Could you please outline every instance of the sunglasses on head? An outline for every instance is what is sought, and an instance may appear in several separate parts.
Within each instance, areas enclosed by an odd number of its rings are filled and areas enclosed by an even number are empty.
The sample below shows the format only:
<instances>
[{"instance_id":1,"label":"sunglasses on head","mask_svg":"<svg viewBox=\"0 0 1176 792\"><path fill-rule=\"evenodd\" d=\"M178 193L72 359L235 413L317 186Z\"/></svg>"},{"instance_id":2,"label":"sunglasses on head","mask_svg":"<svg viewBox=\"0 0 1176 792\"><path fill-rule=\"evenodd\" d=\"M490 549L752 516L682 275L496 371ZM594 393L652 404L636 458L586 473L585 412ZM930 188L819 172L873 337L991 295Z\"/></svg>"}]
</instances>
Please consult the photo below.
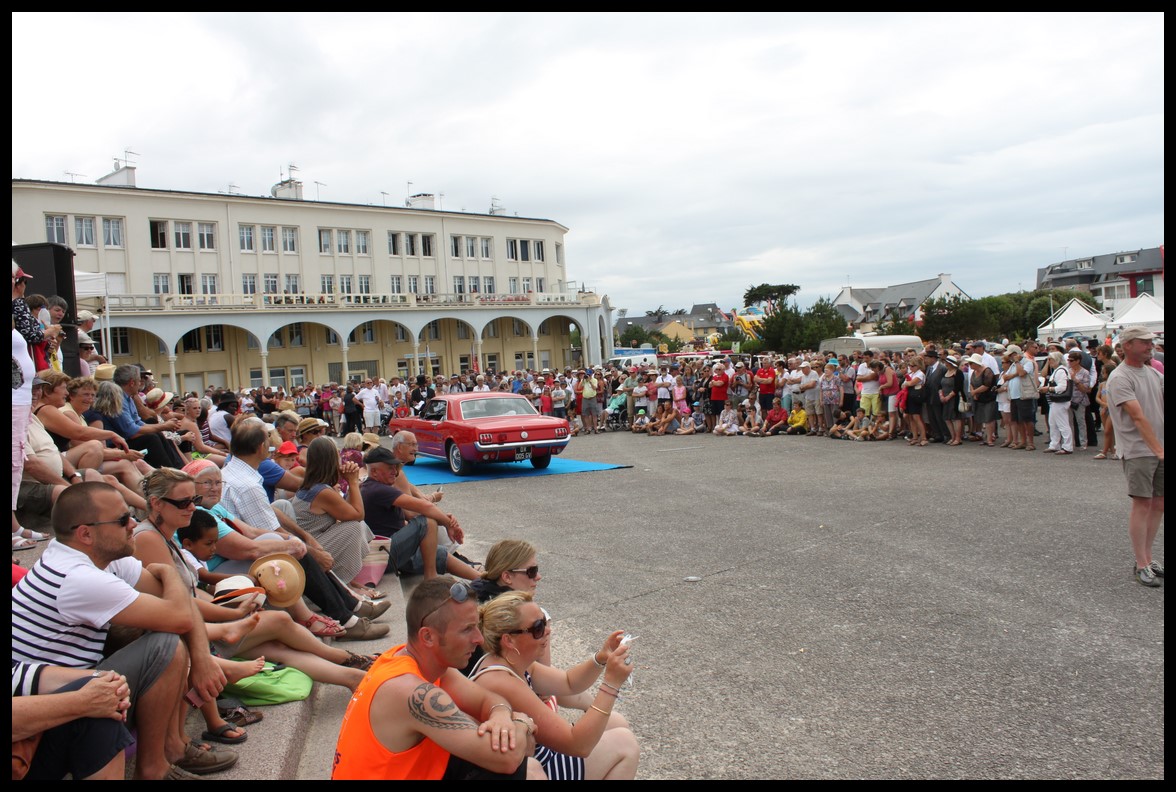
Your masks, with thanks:
<instances>
[{"instance_id":1,"label":"sunglasses on head","mask_svg":"<svg viewBox=\"0 0 1176 792\"><path fill-rule=\"evenodd\" d=\"M451 600L459 604L463 603L475 595L474 589L467 583L459 581L453 584L450 588L448 597L437 606L422 617L418 629L423 626L424 622Z\"/></svg>"},{"instance_id":2,"label":"sunglasses on head","mask_svg":"<svg viewBox=\"0 0 1176 792\"><path fill-rule=\"evenodd\" d=\"M539 573L539 568L537 564L523 569L513 569L508 571L511 573L525 573L529 579L536 579Z\"/></svg>"},{"instance_id":3,"label":"sunglasses on head","mask_svg":"<svg viewBox=\"0 0 1176 792\"><path fill-rule=\"evenodd\" d=\"M190 506L200 506L203 500L203 496L194 496L182 499L175 499L164 497L159 498L179 509L184 509Z\"/></svg>"},{"instance_id":4,"label":"sunglasses on head","mask_svg":"<svg viewBox=\"0 0 1176 792\"><path fill-rule=\"evenodd\" d=\"M540 617L529 627L509 631L507 634L519 634L528 633L536 640L542 639L546 633L549 620L545 617Z\"/></svg>"}]
</instances>

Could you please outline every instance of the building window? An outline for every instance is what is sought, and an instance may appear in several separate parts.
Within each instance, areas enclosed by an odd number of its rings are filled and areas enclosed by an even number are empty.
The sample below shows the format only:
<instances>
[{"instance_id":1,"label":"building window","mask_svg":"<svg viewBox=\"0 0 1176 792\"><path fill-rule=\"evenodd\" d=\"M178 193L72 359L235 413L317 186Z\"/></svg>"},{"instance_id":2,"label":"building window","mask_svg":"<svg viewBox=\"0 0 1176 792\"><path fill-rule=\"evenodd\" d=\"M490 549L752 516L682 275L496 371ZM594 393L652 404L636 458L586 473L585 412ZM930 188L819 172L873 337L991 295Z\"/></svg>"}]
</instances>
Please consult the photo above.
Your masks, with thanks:
<instances>
[{"instance_id":1,"label":"building window","mask_svg":"<svg viewBox=\"0 0 1176 792\"><path fill-rule=\"evenodd\" d=\"M367 322L362 325L363 339L364 343L375 343L375 329L374 322Z\"/></svg>"},{"instance_id":2,"label":"building window","mask_svg":"<svg viewBox=\"0 0 1176 792\"><path fill-rule=\"evenodd\" d=\"M287 383L286 378L286 371L282 368L270 368L270 384L275 388L285 388Z\"/></svg>"},{"instance_id":3,"label":"building window","mask_svg":"<svg viewBox=\"0 0 1176 792\"><path fill-rule=\"evenodd\" d=\"M276 228L263 226L261 229L261 252L270 253L276 252Z\"/></svg>"},{"instance_id":4,"label":"building window","mask_svg":"<svg viewBox=\"0 0 1176 792\"><path fill-rule=\"evenodd\" d=\"M187 222L176 222L174 225L174 233L175 249L186 250L191 249L192 240L191 239L191 224Z\"/></svg>"},{"instance_id":5,"label":"building window","mask_svg":"<svg viewBox=\"0 0 1176 792\"><path fill-rule=\"evenodd\" d=\"M549 328L549 320L544 320L539 324L538 331L538 335L550 335Z\"/></svg>"},{"instance_id":6,"label":"building window","mask_svg":"<svg viewBox=\"0 0 1176 792\"><path fill-rule=\"evenodd\" d=\"M410 256L417 256L417 235L405 233L404 238L405 255Z\"/></svg>"},{"instance_id":7,"label":"building window","mask_svg":"<svg viewBox=\"0 0 1176 792\"><path fill-rule=\"evenodd\" d=\"M1089 260L1076 261L1076 269L1083 270L1092 268L1092 262L1093 261Z\"/></svg>"},{"instance_id":8,"label":"building window","mask_svg":"<svg viewBox=\"0 0 1176 792\"><path fill-rule=\"evenodd\" d=\"M242 274L242 292L246 295L252 295L256 294L257 288L257 274Z\"/></svg>"},{"instance_id":9,"label":"building window","mask_svg":"<svg viewBox=\"0 0 1176 792\"><path fill-rule=\"evenodd\" d=\"M462 237L455 235L451 237L451 255L455 258L462 258Z\"/></svg>"},{"instance_id":10,"label":"building window","mask_svg":"<svg viewBox=\"0 0 1176 792\"><path fill-rule=\"evenodd\" d=\"M563 253L563 246L558 243L555 245L556 259L556 264L561 266L564 264Z\"/></svg>"},{"instance_id":11,"label":"building window","mask_svg":"<svg viewBox=\"0 0 1176 792\"><path fill-rule=\"evenodd\" d=\"M470 337L469 327L464 322L458 321L457 324L457 338L464 340L469 339Z\"/></svg>"},{"instance_id":12,"label":"building window","mask_svg":"<svg viewBox=\"0 0 1176 792\"><path fill-rule=\"evenodd\" d=\"M205 327L205 345L207 351L221 351L224 349L223 338L223 325L211 325Z\"/></svg>"},{"instance_id":13,"label":"building window","mask_svg":"<svg viewBox=\"0 0 1176 792\"><path fill-rule=\"evenodd\" d=\"M329 328L325 328L326 345L339 345L339 335Z\"/></svg>"},{"instance_id":14,"label":"building window","mask_svg":"<svg viewBox=\"0 0 1176 792\"><path fill-rule=\"evenodd\" d=\"M481 250L481 259L490 259L492 250L491 245L491 238L480 238Z\"/></svg>"},{"instance_id":15,"label":"building window","mask_svg":"<svg viewBox=\"0 0 1176 792\"><path fill-rule=\"evenodd\" d=\"M328 229L319 229L319 247L320 253L329 254L332 252L332 231Z\"/></svg>"},{"instance_id":16,"label":"building window","mask_svg":"<svg viewBox=\"0 0 1176 792\"><path fill-rule=\"evenodd\" d=\"M487 294L495 294L495 280L493 276L483 276L482 283L483 292Z\"/></svg>"},{"instance_id":17,"label":"building window","mask_svg":"<svg viewBox=\"0 0 1176 792\"><path fill-rule=\"evenodd\" d=\"M239 236L240 250L243 252L254 252L254 227L246 225L239 225Z\"/></svg>"},{"instance_id":18,"label":"building window","mask_svg":"<svg viewBox=\"0 0 1176 792\"><path fill-rule=\"evenodd\" d=\"M544 241L538 240L533 243L534 256L534 260L540 262L544 261Z\"/></svg>"},{"instance_id":19,"label":"building window","mask_svg":"<svg viewBox=\"0 0 1176 792\"><path fill-rule=\"evenodd\" d=\"M545 279L538 276L535 280L535 286L537 292L541 293L545 291Z\"/></svg>"},{"instance_id":20,"label":"building window","mask_svg":"<svg viewBox=\"0 0 1176 792\"><path fill-rule=\"evenodd\" d=\"M430 340L440 340L440 325L439 320L434 320L427 325L427 338Z\"/></svg>"},{"instance_id":21,"label":"building window","mask_svg":"<svg viewBox=\"0 0 1176 792\"><path fill-rule=\"evenodd\" d=\"M155 273L153 276L153 290L155 294L170 294L170 274L166 273Z\"/></svg>"},{"instance_id":22,"label":"building window","mask_svg":"<svg viewBox=\"0 0 1176 792\"><path fill-rule=\"evenodd\" d=\"M394 256L399 255L399 233L394 231L388 231L388 254Z\"/></svg>"},{"instance_id":23,"label":"building window","mask_svg":"<svg viewBox=\"0 0 1176 792\"><path fill-rule=\"evenodd\" d=\"M512 294L519 294L518 284L519 286L519 281L517 277L508 277L509 293Z\"/></svg>"},{"instance_id":24,"label":"building window","mask_svg":"<svg viewBox=\"0 0 1176 792\"><path fill-rule=\"evenodd\" d=\"M487 338L498 338L498 320L492 320L486 325L485 334Z\"/></svg>"},{"instance_id":25,"label":"building window","mask_svg":"<svg viewBox=\"0 0 1176 792\"><path fill-rule=\"evenodd\" d=\"M203 274L201 277L201 293L204 295L216 295L219 293L218 282L218 276L215 274ZM215 302L214 299L209 302Z\"/></svg>"},{"instance_id":26,"label":"building window","mask_svg":"<svg viewBox=\"0 0 1176 792\"><path fill-rule=\"evenodd\" d=\"M512 326L513 336L520 337L524 335L523 326L519 319L512 319Z\"/></svg>"},{"instance_id":27,"label":"building window","mask_svg":"<svg viewBox=\"0 0 1176 792\"><path fill-rule=\"evenodd\" d=\"M465 277L460 275L458 276L454 276L453 281L454 292L457 294L465 294Z\"/></svg>"},{"instance_id":28,"label":"building window","mask_svg":"<svg viewBox=\"0 0 1176 792\"><path fill-rule=\"evenodd\" d=\"M76 244L80 247L91 247L95 246L95 219L91 217L75 217L75 232Z\"/></svg>"},{"instance_id":29,"label":"building window","mask_svg":"<svg viewBox=\"0 0 1176 792\"><path fill-rule=\"evenodd\" d=\"M289 386L292 388L305 386L307 382L306 378L305 367L291 367L289 370Z\"/></svg>"},{"instance_id":30,"label":"building window","mask_svg":"<svg viewBox=\"0 0 1176 792\"><path fill-rule=\"evenodd\" d=\"M507 251L506 256L507 260L514 261L518 259L518 240L510 239L506 239Z\"/></svg>"},{"instance_id":31,"label":"building window","mask_svg":"<svg viewBox=\"0 0 1176 792\"><path fill-rule=\"evenodd\" d=\"M405 327L399 324L395 324L395 340L398 342L404 342L408 341L408 337Z\"/></svg>"},{"instance_id":32,"label":"building window","mask_svg":"<svg viewBox=\"0 0 1176 792\"><path fill-rule=\"evenodd\" d=\"M152 249L168 249L168 226L167 221L161 221L151 220L149 224Z\"/></svg>"},{"instance_id":33,"label":"building window","mask_svg":"<svg viewBox=\"0 0 1176 792\"><path fill-rule=\"evenodd\" d=\"M201 250L215 250L215 224L209 223L198 223L198 245Z\"/></svg>"},{"instance_id":34,"label":"building window","mask_svg":"<svg viewBox=\"0 0 1176 792\"><path fill-rule=\"evenodd\" d=\"M350 300L350 296L352 293L353 279L351 275L340 275L340 290L342 294L347 295L346 299Z\"/></svg>"},{"instance_id":35,"label":"building window","mask_svg":"<svg viewBox=\"0 0 1176 792\"><path fill-rule=\"evenodd\" d=\"M120 356L130 356L131 350L128 328L111 328L111 334L112 354Z\"/></svg>"},{"instance_id":36,"label":"building window","mask_svg":"<svg viewBox=\"0 0 1176 792\"><path fill-rule=\"evenodd\" d=\"M421 234L421 255L424 257L433 257L433 246L434 236L430 234Z\"/></svg>"},{"instance_id":37,"label":"building window","mask_svg":"<svg viewBox=\"0 0 1176 792\"><path fill-rule=\"evenodd\" d=\"M417 275L411 275L407 277L408 288L407 292L411 294L415 294L419 293L419 287L418 289L419 279Z\"/></svg>"},{"instance_id":38,"label":"building window","mask_svg":"<svg viewBox=\"0 0 1176 792\"><path fill-rule=\"evenodd\" d=\"M277 294L279 286L279 277L277 273L267 273L263 275L263 289L265 294Z\"/></svg>"},{"instance_id":39,"label":"building window","mask_svg":"<svg viewBox=\"0 0 1176 792\"><path fill-rule=\"evenodd\" d=\"M66 216L46 216L46 226L47 242L54 243L67 244L66 231Z\"/></svg>"},{"instance_id":40,"label":"building window","mask_svg":"<svg viewBox=\"0 0 1176 792\"><path fill-rule=\"evenodd\" d=\"M251 333L247 333L246 338L247 350L258 350L259 346L258 342L255 336ZM260 373L258 375L260 378Z\"/></svg>"},{"instance_id":41,"label":"building window","mask_svg":"<svg viewBox=\"0 0 1176 792\"><path fill-rule=\"evenodd\" d=\"M1135 278L1136 296L1143 294L1155 295L1153 275L1143 275Z\"/></svg>"},{"instance_id":42,"label":"building window","mask_svg":"<svg viewBox=\"0 0 1176 792\"><path fill-rule=\"evenodd\" d=\"M424 292L431 295L436 293L436 280L435 276L424 276Z\"/></svg>"},{"instance_id":43,"label":"building window","mask_svg":"<svg viewBox=\"0 0 1176 792\"><path fill-rule=\"evenodd\" d=\"M290 227L282 227L282 239L283 247L282 249L284 253L297 253L297 229Z\"/></svg>"},{"instance_id":44,"label":"building window","mask_svg":"<svg viewBox=\"0 0 1176 792\"><path fill-rule=\"evenodd\" d=\"M472 259L477 258L477 246L478 240L474 237L466 237L465 241L466 245L466 257Z\"/></svg>"},{"instance_id":45,"label":"building window","mask_svg":"<svg viewBox=\"0 0 1176 792\"><path fill-rule=\"evenodd\" d=\"M532 292L532 278L526 277L522 279L523 294L524 293L528 294Z\"/></svg>"},{"instance_id":46,"label":"building window","mask_svg":"<svg viewBox=\"0 0 1176 792\"><path fill-rule=\"evenodd\" d=\"M271 334L267 343L267 349L282 348L283 344L282 334L280 330Z\"/></svg>"},{"instance_id":47,"label":"building window","mask_svg":"<svg viewBox=\"0 0 1176 792\"><path fill-rule=\"evenodd\" d=\"M350 254L350 243L351 235L349 231L345 230L339 230L335 232L337 240L337 251L341 254Z\"/></svg>"},{"instance_id":48,"label":"building window","mask_svg":"<svg viewBox=\"0 0 1176 792\"><path fill-rule=\"evenodd\" d=\"M334 275L320 275L320 293L326 295L334 295Z\"/></svg>"},{"instance_id":49,"label":"building window","mask_svg":"<svg viewBox=\"0 0 1176 792\"><path fill-rule=\"evenodd\" d=\"M524 262L531 261L530 249L531 249L529 240L519 240L519 260Z\"/></svg>"},{"instance_id":50,"label":"building window","mask_svg":"<svg viewBox=\"0 0 1176 792\"><path fill-rule=\"evenodd\" d=\"M261 369L251 369L249 373L250 381L250 388L258 388L262 387L263 383L262 373ZM255 342L252 348L257 348Z\"/></svg>"},{"instance_id":51,"label":"building window","mask_svg":"<svg viewBox=\"0 0 1176 792\"><path fill-rule=\"evenodd\" d=\"M303 336L303 327L301 322L291 324L289 328L290 347L300 347L304 345Z\"/></svg>"},{"instance_id":52,"label":"building window","mask_svg":"<svg viewBox=\"0 0 1176 792\"><path fill-rule=\"evenodd\" d=\"M396 294L402 293L401 289L402 283L402 279L400 275L390 275L390 285L391 293Z\"/></svg>"},{"instance_id":53,"label":"building window","mask_svg":"<svg viewBox=\"0 0 1176 792\"><path fill-rule=\"evenodd\" d=\"M182 295L190 295L194 294L194 277L192 273L180 273L178 276L178 293Z\"/></svg>"},{"instance_id":54,"label":"building window","mask_svg":"<svg viewBox=\"0 0 1176 792\"><path fill-rule=\"evenodd\" d=\"M285 277L285 293L289 295L296 295L301 294L300 275L298 274L287 274Z\"/></svg>"},{"instance_id":55,"label":"building window","mask_svg":"<svg viewBox=\"0 0 1176 792\"><path fill-rule=\"evenodd\" d=\"M356 231L356 252L358 255L365 256L369 255L369 233L366 231Z\"/></svg>"},{"instance_id":56,"label":"building window","mask_svg":"<svg viewBox=\"0 0 1176 792\"><path fill-rule=\"evenodd\" d=\"M487 354L486 359L487 371L498 371L498 354Z\"/></svg>"},{"instance_id":57,"label":"building window","mask_svg":"<svg viewBox=\"0 0 1176 792\"><path fill-rule=\"evenodd\" d=\"M200 334L199 328L185 333L181 340L181 351L191 353L201 351Z\"/></svg>"},{"instance_id":58,"label":"building window","mask_svg":"<svg viewBox=\"0 0 1176 792\"><path fill-rule=\"evenodd\" d=\"M107 247L119 248L123 247L122 223L121 219L115 218L103 218L104 244Z\"/></svg>"},{"instance_id":59,"label":"building window","mask_svg":"<svg viewBox=\"0 0 1176 792\"><path fill-rule=\"evenodd\" d=\"M357 276L358 282L358 294L369 295L371 292L371 275L361 274Z\"/></svg>"},{"instance_id":60,"label":"building window","mask_svg":"<svg viewBox=\"0 0 1176 792\"><path fill-rule=\"evenodd\" d=\"M1137 254L1123 254L1116 257L1116 264L1119 265L1133 263L1137 260Z\"/></svg>"}]
</instances>

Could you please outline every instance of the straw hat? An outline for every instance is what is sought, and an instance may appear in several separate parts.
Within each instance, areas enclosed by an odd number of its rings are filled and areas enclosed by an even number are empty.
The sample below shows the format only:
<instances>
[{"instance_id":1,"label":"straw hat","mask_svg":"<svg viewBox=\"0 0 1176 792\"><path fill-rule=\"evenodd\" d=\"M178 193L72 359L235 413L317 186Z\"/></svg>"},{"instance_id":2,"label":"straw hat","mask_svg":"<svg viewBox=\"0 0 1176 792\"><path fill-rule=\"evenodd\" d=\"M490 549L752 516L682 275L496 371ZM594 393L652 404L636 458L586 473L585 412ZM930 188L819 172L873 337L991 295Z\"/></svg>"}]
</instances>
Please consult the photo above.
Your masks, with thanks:
<instances>
[{"instance_id":1,"label":"straw hat","mask_svg":"<svg viewBox=\"0 0 1176 792\"><path fill-rule=\"evenodd\" d=\"M251 565L249 573L266 592L269 604L280 609L295 604L301 597L305 587L305 573L296 560L290 555L283 553L276 553L259 558Z\"/></svg>"}]
</instances>

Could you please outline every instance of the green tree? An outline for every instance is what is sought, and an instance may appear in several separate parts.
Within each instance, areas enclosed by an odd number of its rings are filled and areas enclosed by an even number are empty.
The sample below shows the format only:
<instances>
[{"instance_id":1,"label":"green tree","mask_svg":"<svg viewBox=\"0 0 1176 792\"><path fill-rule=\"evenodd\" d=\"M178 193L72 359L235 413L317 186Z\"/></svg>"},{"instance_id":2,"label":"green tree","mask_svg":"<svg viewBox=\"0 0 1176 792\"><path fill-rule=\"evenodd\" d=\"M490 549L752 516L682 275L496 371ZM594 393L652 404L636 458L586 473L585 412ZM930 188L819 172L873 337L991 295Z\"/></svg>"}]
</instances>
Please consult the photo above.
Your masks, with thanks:
<instances>
[{"instance_id":1,"label":"green tree","mask_svg":"<svg viewBox=\"0 0 1176 792\"><path fill-rule=\"evenodd\" d=\"M781 352L791 352L802 348L803 320L801 313L795 304L791 302L777 304L765 316L761 324L760 334L765 349Z\"/></svg>"},{"instance_id":2,"label":"green tree","mask_svg":"<svg viewBox=\"0 0 1176 792\"><path fill-rule=\"evenodd\" d=\"M656 322L660 323L665 316L669 313L664 307L664 305L660 305L655 309L645 311L646 316L654 317Z\"/></svg>"},{"instance_id":3,"label":"green tree","mask_svg":"<svg viewBox=\"0 0 1176 792\"><path fill-rule=\"evenodd\" d=\"M802 314L801 319L802 328L800 342L800 348L809 349L816 349L822 339L844 335L847 330L847 322L829 299L822 297L815 302L811 307Z\"/></svg>"},{"instance_id":4,"label":"green tree","mask_svg":"<svg viewBox=\"0 0 1176 792\"><path fill-rule=\"evenodd\" d=\"M878 333L885 335L919 335L919 328L909 319L904 316L902 310L897 308L893 308L886 319L878 325Z\"/></svg>"},{"instance_id":5,"label":"green tree","mask_svg":"<svg viewBox=\"0 0 1176 792\"><path fill-rule=\"evenodd\" d=\"M643 326L636 324L630 324L621 334L619 340L619 346L624 347L636 348L646 343L655 344L653 334Z\"/></svg>"},{"instance_id":6,"label":"green tree","mask_svg":"<svg viewBox=\"0 0 1176 792\"><path fill-rule=\"evenodd\" d=\"M743 344L748 340L748 336L739 328L732 327L726 330L717 340L714 345L717 349L729 349L734 343Z\"/></svg>"},{"instance_id":7,"label":"green tree","mask_svg":"<svg viewBox=\"0 0 1176 792\"><path fill-rule=\"evenodd\" d=\"M798 292L801 287L791 284L761 284L757 286L750 286L744 293L744 307L749 307L756 304L768 303L773 307L781 305Z\"/></svg>"}]
</instances>

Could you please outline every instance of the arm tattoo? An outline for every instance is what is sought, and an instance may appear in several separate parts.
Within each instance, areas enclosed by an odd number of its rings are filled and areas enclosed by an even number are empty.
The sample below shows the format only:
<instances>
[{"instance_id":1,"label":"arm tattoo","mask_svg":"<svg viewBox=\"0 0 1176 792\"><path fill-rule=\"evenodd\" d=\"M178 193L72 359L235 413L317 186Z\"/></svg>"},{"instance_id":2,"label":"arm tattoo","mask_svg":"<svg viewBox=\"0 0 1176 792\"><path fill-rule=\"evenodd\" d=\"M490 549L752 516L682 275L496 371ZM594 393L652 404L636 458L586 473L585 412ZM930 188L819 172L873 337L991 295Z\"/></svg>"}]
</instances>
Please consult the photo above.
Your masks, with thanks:
<instances>
[{"instance_id":1,"label":"arm tattoo","mask_svg":"<svg viewBox=\"0 0 1176 792\"><path fill-rule=\"evenodd\" d=\"M475 729L479 726L471 717L459 709L455 703L440 689L428 683L424 683L415 688L408 702L409 713L416 719L429 727L447 730Z\"/></svg>"}]
</instances>

